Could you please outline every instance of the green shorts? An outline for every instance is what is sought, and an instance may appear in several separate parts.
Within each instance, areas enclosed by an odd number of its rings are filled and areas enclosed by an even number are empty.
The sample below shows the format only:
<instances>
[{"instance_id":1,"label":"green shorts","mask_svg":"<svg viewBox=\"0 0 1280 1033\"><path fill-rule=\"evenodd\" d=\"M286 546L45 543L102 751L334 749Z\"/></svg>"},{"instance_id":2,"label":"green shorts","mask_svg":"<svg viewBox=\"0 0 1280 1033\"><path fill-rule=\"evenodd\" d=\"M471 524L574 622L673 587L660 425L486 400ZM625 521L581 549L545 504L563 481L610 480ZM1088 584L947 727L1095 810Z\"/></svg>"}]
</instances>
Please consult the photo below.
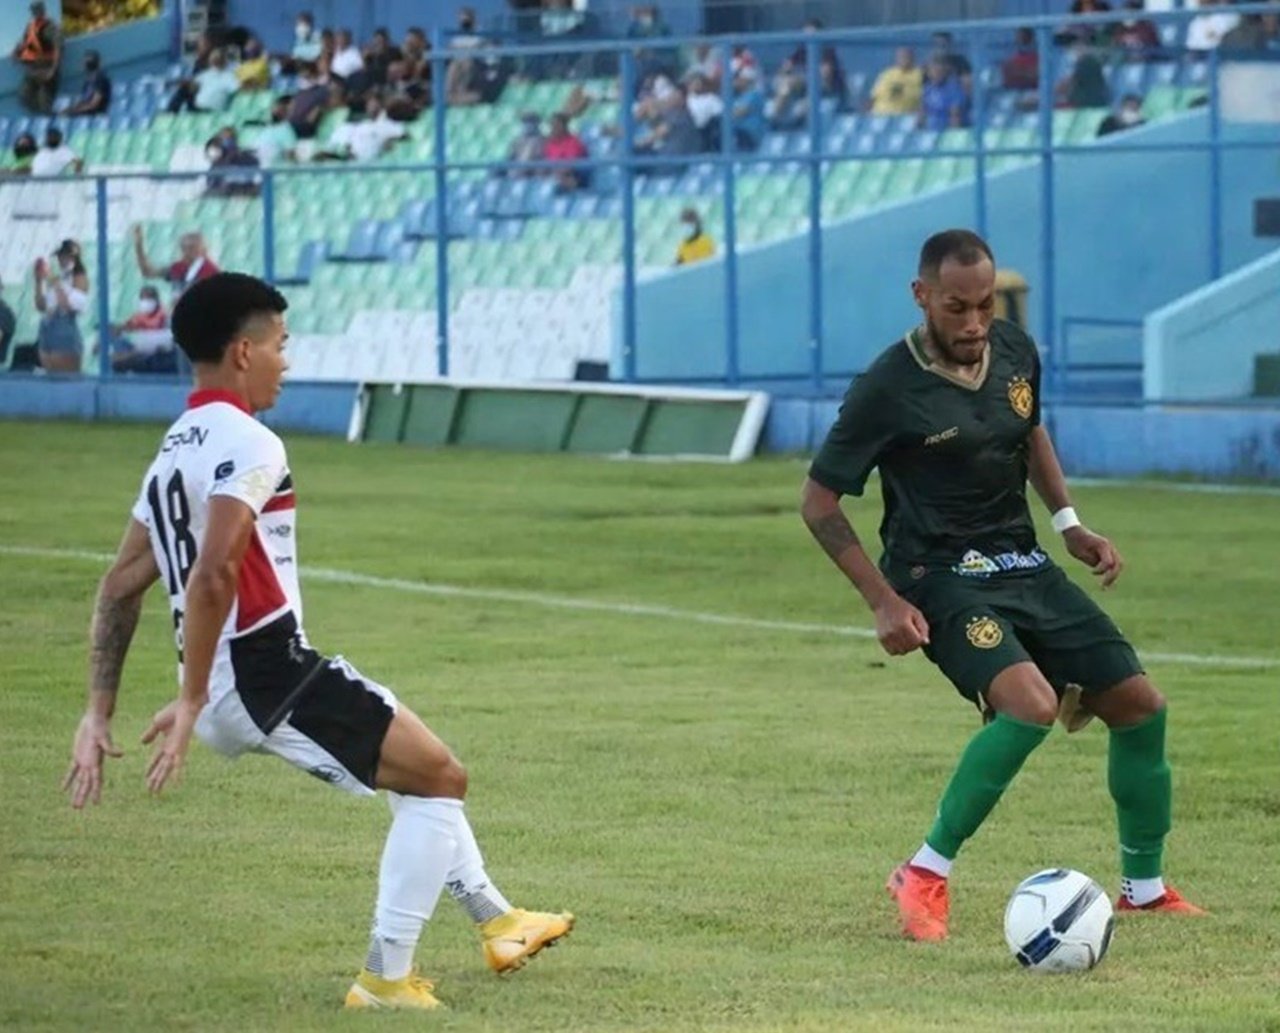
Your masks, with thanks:
<instances>
[{"instance_id":1,"label":"green shorts","mask_svg":"<svg viewBox=\"0 0 1280 1033\"><path fill-rule=\"evenodd\" d=\"M1033 661L1059 695L1072 683L1086 693L1102 691L1144 671L1135 651L1104 611L1057 566L1050 565L1038 571L1005 577L970 578L947 571L934 572L904 587L901 595L923 612L930 629L930 643L924 651L965 697L983 709L985 692L997 674L1015 663Z\"/></svg>"}]
</instances>

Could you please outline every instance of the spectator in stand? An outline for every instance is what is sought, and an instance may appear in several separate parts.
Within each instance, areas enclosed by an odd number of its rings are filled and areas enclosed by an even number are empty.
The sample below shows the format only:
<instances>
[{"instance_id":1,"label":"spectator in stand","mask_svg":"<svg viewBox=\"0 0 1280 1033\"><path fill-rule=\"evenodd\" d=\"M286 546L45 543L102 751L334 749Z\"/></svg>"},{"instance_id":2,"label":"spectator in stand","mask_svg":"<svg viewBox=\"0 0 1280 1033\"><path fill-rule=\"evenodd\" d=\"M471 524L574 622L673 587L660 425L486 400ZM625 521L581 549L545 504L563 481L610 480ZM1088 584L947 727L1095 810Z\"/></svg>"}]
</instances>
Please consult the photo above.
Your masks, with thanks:
<instances>
[{"instance_id":1,"label":"spectator in stand","mask_svg":"<svg viewBox=\"0 0 1280 1033\"><path fill-rule=\"evenodd\" d=\"M765 113L766 101L760 86L760 75L755 64L745 64L735 73L734 84L735 97L732 118L736 146L739 150L753 152L758 148L768 127Z\"/></svg>"},{"instance_id":2,"label":"spectator in stand","mask_svg":"<svg viewBox=\"0 0 1280 1033\"><path fill-rule=\"evenodd\" d=\"M766 113L770 122L778 128L793 127L804 122L808 114L807 81L807 46L802 44L781 64L774 78L774 95L768 103ZM845 74L835 49L829 45L821 48L819 55L819 70L820 90L823 98L834 99L838 109L847 106L847 89ZM805 33L816 33L822 29L823 23L818 19L809 19L804 26Z\"/></svg>"},{"instance_id":3,"label":"spectator in stand","mask_svg":"<svg viewBox=\"0 0 1280 1033\"><path fill-rule=\"evenodd\" d=\"M953 71L954 66L941 59L935 57L928 66L928 77L923 90L921 111L919 119L920 127L935 131L968 126L969 95L961 83L960 76Z\"/></svg>"},{"instance_id":4,"label":"spectator in stand","mask_svg":"<svg viewBox=\"0 0 1280 1033\"><path fill-rule=\"evenodd\" d=\"M755 73L759 79L760 66L756 56L744 45L734 45L732 52L732 56L730 65L731 71L735 78L748 68Z\"/></svg>"},{"instance_id":5,"label":"spectator in stand","mask_svg":"<svg viewBox=\"0 0 1280 1033\"><path fill-rule=\"evenodd\" d=\"M101 67L101 57L95 49L85 52L84 65L85 79L79 96L64 113L69 116L87 116L105 113L109 110L112 94L112 81Z\"/></svg>"},{"instance_id":6,"label":"spectator in stand","mask_svg":"<svg viewBox=\"0 0 1280 1033\"><path fill-rule=\"evenodd\" d=\"M1007 90L1031 90L1039 88L1039 58L1036 38L1032 29L1024 27L1016 30L1012 55L1001 64L1002 87Z\"/></svg>"},{"instance_id":7,"label":"spectator in stand","mask_svg":"<svg viewBox=\"0 0 1280 1033\"><path fill-rule=\"evenodd\" d=\"M643 4L632 7L626 34L627 39L635 41L654 41L670 37L673 33L663 19L656 4ZM638 73L637 78L642 80L659 72L675 75L677 62L676 55L668 48L658 48L640 45L635 52Z\"/></svg>"},{"instance_id":8,"label":"spectator in stand","mask_svg":"<svg viewBox=\"0 0 1280 1033\"><path fill-rule=\"evenodd\" d=\"M333 104L332 92L329 84L321 80L318 65L303 65L298 90L294 95L288 109L287 119L299 140L315 139L320 121Z\"/></svg>"},{"instance_id":9,"label":"spectator in stand","mask_svg":"<svg viewBox=\"0 0 1280 1033\"><path fill-rule=\"evenodd\" d=\"M70 147L64 143L62 131L52 126L46 130L44 145L32 160L31 175L39 177L57 177L69 172L77 174L83 170L83 162Z\"/></svg>"},{"instance_id":10,"label":"spectator in stand","mask_svg":"<svg viewBox=\"0 0 1280 1033\"><path fill-rule=\"evenodd\" d=\"M1187 49L1201 56L1218 47L1224 37L1238 26L1240 20L1238 15L1226 9L1228 5L1219 0L1200 0L1198 7L1208 12L1191 19L1188 25L1185 44Z\"/></svg>"},{"instance_id":11,"label":"spectator in stand","mask_svg":"<svg viewBox=\"0 0 1280 1033\"><path fill-rule=\"evenodd\" d=\"M320 43L320 55L316 62L323 79L328 80L331 74L332 63L336 50L336 42L335 35L332 29L326 27L321 30L319 35Z\"/></svg>"},{"instance_id":12,"label":"spectator in stand","mask_svg":"<svg viewBox=\"0 0 1280 1033\"><path fill-rule=\"evenodd\" d=\"M1161 41L1158 29L1152 21L1138 16L1144 9L1143 0L1126 0L1124 7L1127 16L1115 25L1112 36L1112 44L1126 53L1131 59L1142 60L1153 60L1161 49Z\"/></svg>"},{"instance_id":13,"label":"spectator in stand","mask_svg":"<svg viewBox=\"0 0 1280 1033\"><path fill-rule=\"evenodd\" d=\"M916 64L914 52L911 47L899 47L895 53L895 62L878 75L871 92L871 113L879 115L901 115L916 114L920 111L923 89L923 70Z\"/></svg>"},{"instance_id":14,"label":"spectator in stand","mask_svg":"<svg viewBox=\"0 0 1280 1033\"><path fill-rule=\"evenodd\" d=\"M550 117L550 132L546 139L544 147L544 156L547 161L564 162L566 167L552 171L557 187L557 193L571 193L588 185L588 171L580 163L589 157L589 152L581 138L571 131L568 118L561 112Z\"/></svg>"},{"instance_id":15,"label":"spectator in stand","mask_svg":"<svg viewBox=\"0 0 1280 1033\"><path fill-rule=\"evenodd\" d=\"M37 259L34 267L36 308L42 314L37 335L37 344L41 367L51 372L80 372L84 347L77 316L88 308L90 285L77 242L68 239L63 241L50 263L43 258Z\"/></svg>"},{"instance_id":16,"label":"spectator in stand","mask_svg":"<svg viewBox=\"0 0 1280 1033\"><path fill-rule=\"evenodd\" d=\"M270 66L268 57L261 41L256 35L249 35L241 54L241 62L235 69L239 90L252 91L267 89L270 84Z\"/></svg>"},{"instance_id":17,"label":"spectator in stand","mask_svg":"<svg viewBox=\"0 0 1280 1033\"><path fill-rule=\"evenodd\" d=\"M362 54L355 44L351 30L346 28L337 30L335 38L335 49L330 64L330 74L345 81L364 70L364 62Z\"/></svg>"},{"instance_id":18,"label":"spectator in stand","mask_svg":"<svg viewBox=\"0 0 1280 1033\"><path fill-rule=\"evenodd\" d=\"M168 112L176 114L185 108L191 111L208 112L224 111L239 87L239 81L234 70L229 67L224 50L216 49L209 54L209 66L196 74L194 78L180 83L168 105Z\"/></svg>"},{"instance_id":19,"label":"spectator in stand","mask_svg":"<svg viewBox=\"0 0 1280 1033\"><path fill-rule=\"evenodd\" d=\"M23 75L19 98L24 107L37 114L51 114L58 91L62 46L61 35L58 25L47 16L45 3L41 2L30 3L31 20L26 24L22 36L12 51L12 57L22 67Z\"/></svg>"},{"instance_id":20,"label":"spectator in stand","mask_svg":"<svg viewBox=\"0 0 1280 1033\"><path fill-rule=\"evenodd\" d=\"M723 73L723 68L718 49L706 44L699 44L694 48L693 61L684 78L690 79L694 76L703 76L713 92L719 92Z\"/></svg>"},{"instance_id":21,"label":"spectator in stand","mask_svg":"<svg viewBox=\"0 0 1280 1033\"><path fill-rule=\"evenodd\" d=\"M520 116L521 128L508 150L508 161L517 162L526 162L541 161L545 154L545 138L541 130L541 119L536 112L526 111ZM511 178L528 178L539 175L539 171L527 169L509 169L507 175Z\"/></svg>"},{"instance_id":22,"label":"spectator in stand","mask_svg":"<svg viewBox=\"0 0 1280 1033\"><path fill-rule=\"evenodd\" d=\"M378 28L374 32L369 43L363 53L364 67L368 82L373 86L379 88L387 86L389 79L389 71L394 64L403 60L404 56L401 50L392 43L389 32L386 28Z\"/></svg>"},{"instance_id":23,"label":"spectator in stand","mask_svg":"<svg viewBox=\"0 0 1280 1033\"><path fill-rule=\"evenodd\" d=\"M1075 48L1075 61L1071 71L1060 80L1055 89L1057 106L1071 108L1096 108L1109 106L1110 93L1100 59L1082 45L1077 44Z\"/></svg>"},{"instance_id":24,"label":"spectator in stand","mask_svg":"<svg viewBox=\"0 0 1280 1033\"><path fill-rule=\"evenodd\" d=\"M650 119L647 131L635 142L636 153L665 158L684 157L700 153L702 149L702 137L694 124L687 107L687 100L683 87L673 84L663 94L663 99L653 98L652 105L656 110ZM645 170L661 175L678 175L683 171L678 165L651 165Z\"/></svg>"},{"instance_id":25,"label":"spectator in stand","mask_svg":"<svg viewBox=\"0 0 1280 1033\"><path fill-rule=\"evenodd\" d=\"M472 106L494 102L505 82L502 61L494 57L481 58L467 52L487 46L490 42L477 33L477 18L473 8L465 7L459 11L458 30L449 44L459 54L450 61L447 69L445 87L448 106Z\"/></svg>"},{"instance_id":26,"label":"spectator in stand","mask_svg":"<svg viewBox=\"0 0 1280 1033\"><path fill-rule=\"evenodd\" d=\"M675 265L690 265L714 257L716 249L714 241L705 230L697 210L688 206L681 213L680 220L684 235L677 249Z\"/></svg>"},{"instance_id":27,"label":"spectator in stand","mask_svg":"<svg viewBox=\"0 0 1280 1033\"><path fill-rule=\"evenodd\" d=\"M687 77L688 88L687 107L694 124L702 135L704 142L704 149L709 150L718 147L719 127L724 108L723 103L718 93L713 91L707 78L698 72Z\"/></svg>"},{"instance_id":28,"label":"spectator in stand","mask_svg":"<svg viewBox=\"0 0 1280 1033\"><path fill-rule=\"evenodd\" d=\"M289 55L281 59L282 70L291 73L296 73L302 65L318 63L321 56L321 39L316 29L313 15L309 12L302 12L296 17L294 43Z\"/></svg>"},{"instance_id":29,"label":"spectator in stand","mask_svg":"<svg viewBox=\"0 0 1280 1033\"><path fill-rule=\"evenodd\" d=\"M1218 48L1225 52L1264 52L1275 53L1280 52L1280 15L1272 14L1252 14L1243 16L1239 24L1224 35Z\"/></svg>"},{"instance_id":30,"label":"spectator in stand","mask_svg":"<svg viewBox=\"0 0 1280 1033\"><path fill-rule=\"evenodd\" d=\"M13 146L13 164L5 171L5 175L31 175L34 160L39 148L34 136L29 132L23 132L16 137Z\"/></svg>"},{"instance_id":31,"label":"spectator in stand","mask_svg":"<svg viewBox=\"0 0 1280 1033\"><path fill-rule=\"evenodd\" d=\"M414 26L407 31L401 51L402 55L400 60L392 62L388 69L388 83L390 91L386 102L389 113L399 121L413 121L432 100L432 66L430 60L430 47L423 29Z\"/></svg>"},{"instance_id":32,"label":"spectator in stand","mask_svg":"<svg viewBox=\"0 0 1280 1033\"><path fill-rule=\"evenodd\" d=\"M1139 126L1146 122L1142 111L1142 98L1135 94L1126 94L1122 99L1120 105L1116 111L1110 114L1100 123L1097 133L1099 137Z\"/></svg>"},{"instance_id":33,"label":"spectator in stand","mask_svg":"<svg viewBox=\"0 0 1280 1033\"><path fill-rule=\"evenodd\" d=\"M383 155L397 142L408 134L402 124L391 119L387 114L380 97L374 92L368 96L364 105L364 117L358 121L348 121L337 129L330 141L329 152L340 158L362 162L371 162Z\"/></svg>"},{"instance_id":34,"label":"spectator in stand","mask_svg":"<svg viewBox=\"0 0 1280 1033\"><path fill-rule=\"evenodd\" d=\"M158 267L151 264L145 250L142 226L134 225L133 232L135 256L141 273L144 277L165 280L172 286L175 301L188 286L197 281L216 275L220 270L208 255L204 239L199 232L188 232L179 237L179 256L168 267Z\"/></svg>"},{"instance_id":35,"label":"spectator in stand","mask_svg":"<svg viewBox=\"0 0 1280 1033\"><path fill-rule=\"evenodd\" d=\"M968 59L954 48L954 40L951 32L939 31L932 35L932 48L929 61L943 61L951 75L955 76L960 86L969 94L971 87L972 67Z\"/></svg>"},{"instance_id":36,"label":"spectator in stand","mask_svg":"<svg viewBox=\"0 0 1280 1033\"><path fill-rule=\"evenodd\" d=\"M1113 26L1109 24L1084 24L1082 25L1070 25L1059 31L1055 37L1055 42L1064 45L1082 43L1103 45L1108 42ZM1110 12L1111 6L1107 0L1073 0L1070 10L1070 14L1089 15Z\"/></svg>"},{"instance_id":37,"label":"spectator in stand","mask_svg":"<svg viewBox=\"0 0 1280 1033\"><path fill-rule=\"evenodd\" d=\"M206 193L216 196L256 196L260 190L260 180L255 170L260 166L255 153L240 148L236 128L227 125L206 143L206 157L210 164L210 170L206 180Z\"/></svg>"},{"instance_id":38,"label":"spectator in stand","mask_svg":"<svg viewBox=\"0 0 1280 1033\"><path fill-rule=\"evenodd\" d=\"M3 299L3 282L0 280L0 366L10 362L10 350L14 344L14 337L16 330L16 316L12 309Z\"/></svg>"},{"instance_id":39,"label":"spectator in stand","mask_svg":"<svg viewBox=\"0 0 1280 1033\"><path fill-rule=\"evenodd\" d=\"M167 332L168 317L161 303L157 287L145 285L140 288L137 309L125 322L111 326L111 361L113 369L120 372L177 373L176 357L173 350L171 335Z\"/></svg>"},{"instance_id":40,"label":"spectator in stand","mask_svg":"<svg viewBox=\"0 0 1280 1033\"><path fill-rule=\"evenodd\" d=\"M256 140L254 149L260 164L265 167L271 167L283 161L293 160L298 137L288 120L288 112L292 97L283 95L274 100L271 108L269 125L260 132Z\"/></svg>"}]
</instances>

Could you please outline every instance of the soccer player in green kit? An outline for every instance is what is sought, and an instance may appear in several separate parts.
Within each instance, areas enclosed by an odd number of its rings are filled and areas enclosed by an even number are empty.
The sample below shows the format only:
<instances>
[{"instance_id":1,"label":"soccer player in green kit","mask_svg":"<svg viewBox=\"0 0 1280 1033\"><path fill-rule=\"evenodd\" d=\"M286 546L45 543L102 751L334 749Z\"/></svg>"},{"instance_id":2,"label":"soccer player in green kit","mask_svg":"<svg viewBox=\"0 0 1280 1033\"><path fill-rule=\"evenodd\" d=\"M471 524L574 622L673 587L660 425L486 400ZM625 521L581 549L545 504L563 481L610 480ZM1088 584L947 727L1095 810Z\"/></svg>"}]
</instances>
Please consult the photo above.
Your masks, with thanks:
<instances>
[{"instance_id":1,"label":"soccer player in green kit","mask_svg":"<svg viewBox=\"0 0 1280 1033\"><path fill-rule=\"evenodd\" d=\"M1122 875L1119 909L1203 914L1162 881L1162 849L1171 822L1171 778L1165 755L1166 702L1145 674L1136 654L1108 616L1039 549L1026 497L1028 479L1048 509L1070 555L1087 565L1107 589L1121 573L1122 559L1109 540L1088 530L1076 517L1052 442L1040 419L1040 364L1034 343L1017 325L994 319L995 261L983 238L964 230L947 230L926 240L912 290L925 322L882 353L852 385L804 486L802 514L814 537L871 606L881 646L893 656L921 648L987 720L967 746L942 796L934 823L918 852L891 874L887 888L897 902L904 934L915 940L943 940L948 933L948 875L960 847L978 828L1058 716L1072 731L1095 715L1109 727L1108 783L1118 816ZM840 508L841 495L862 495L868 474L879 467L885 511L880 530L885 552L877 569Z\"/></svg>"}]
</instances>

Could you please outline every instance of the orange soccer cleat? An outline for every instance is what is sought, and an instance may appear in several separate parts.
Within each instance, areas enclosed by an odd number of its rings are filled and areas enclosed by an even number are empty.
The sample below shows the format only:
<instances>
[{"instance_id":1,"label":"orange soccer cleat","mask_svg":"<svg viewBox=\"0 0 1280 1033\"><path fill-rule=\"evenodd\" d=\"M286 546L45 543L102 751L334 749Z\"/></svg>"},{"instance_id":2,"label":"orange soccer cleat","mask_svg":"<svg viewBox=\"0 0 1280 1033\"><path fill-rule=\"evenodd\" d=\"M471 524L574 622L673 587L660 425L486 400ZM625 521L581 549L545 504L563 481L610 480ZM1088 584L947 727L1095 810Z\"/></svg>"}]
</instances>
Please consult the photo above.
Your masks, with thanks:
<instances>
[{"instance_id":1,"label":"orange soccer cleat","mask_svg":"<svg viewBox=\"0 0 1280 1033\"><path fill-rule=\"evenodd\" d=\"M919 941L936 942L946 939L949 904L947 879L928 870L904 863L891 872L886 888L897 903L903 932L906 937Z\"/></svg>"},{"instance_id":2,"label":"orange soccer cleat","mask_svg":"<svg viewBox=\"0 0 1280 1033\"><path fill-rule=\"evenodd\" d=\"M1182 914L1192 916L1203 916L1209 914L1206 910L1186 901L1173 887L1166 887L1164 894L1160 897L1143 905L1134 905L1123 894L1117 899L1116 911L1139 912L1162 912Z\"/></svg>"}]
</instances>

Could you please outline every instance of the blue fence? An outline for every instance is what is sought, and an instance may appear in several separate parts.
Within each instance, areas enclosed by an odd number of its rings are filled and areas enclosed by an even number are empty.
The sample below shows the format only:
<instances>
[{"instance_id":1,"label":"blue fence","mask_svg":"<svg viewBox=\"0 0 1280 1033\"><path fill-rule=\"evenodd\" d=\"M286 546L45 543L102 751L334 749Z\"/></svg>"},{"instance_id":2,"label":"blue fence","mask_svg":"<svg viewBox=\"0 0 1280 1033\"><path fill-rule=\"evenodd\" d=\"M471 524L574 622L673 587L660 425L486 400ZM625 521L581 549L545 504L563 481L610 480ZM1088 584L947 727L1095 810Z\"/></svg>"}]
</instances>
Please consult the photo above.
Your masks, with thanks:
<instances>
[{"instance_id":1,"label":"blue fence","mask_svg":"<svg viewBox=\"0 0 1280 1033\"><path fill-rule=\"evenodd\" d=\"M612 306L603 349L615 379L760 384L795 393L830 394L915 318L906 291L924 234L949 224L969 224L992 239L1001 265L1014 267L1030 284L1029 321L1046 356L1047 389L1063 397L1141 397L1140 325L1144 314L1261 256L1274 242L1253 234L1253 203L1280 190L1280 126L1273 115L1235 110L1231 75L1239 66L1275 71L1263 54L1186 51L1185 28L1195 11L1145 15L1161 28L1161 44L1141 53L1065 45L1063 36L1104 30L1117 16L1053 17L638 42L603 41L473 49L465 57L497 69L540 69L550 62L596 95L589 156L572 163L590 186L562 193L554 181L565 162L500 160L476 147L471 134L517 111L518 98L564 97L546 82L510 81L495 104L466 108L438 103L424 112L400 156L370 164L275 165L244 172L247 195L209 205L178 199L167 225L254 246L233 263L285 283L324 312L326 275L356 269L372 303L384 296L433 316L434 326L414 347L434 350L433 375L467 375L460 363L459 303L467 290L557 290L518 269L488 278L511 255L561 254L565 266L581 259L583 250L560 249L559 227L573 223L575 243L595 241L594 266L618 266L621 276L601 280ZM727 131L712 150L684 154L643 153L644 130L632 103L665 62L704 43L727 69L740 43L761 54L796 54L808 103L798 121L768 129L753 146ZM899 45L925 49L939 30L954 33L957 55L972 68L968 125L931 129L864 110L875 74ZM90 247L95 322L102 331L123 319L131 284L128 230L113 191L137 200L185 182L193 195L211 184L206 173L150 170L69 180L94 194ZM1095 139L1102 106L1060 108L1054 85L1083 54L1096 54L1112 99L1139 93L1150 117L1147 127ZM699 209L716 239L716 259L685 269L664 269L653 221L687 205ZM1017 28L1032 30L1039 74L1035 89L1004 89L1001 68ZM832 97L822 69L832 51L846 68L850 99ZM440 31L431 60L434 84L446 83L455 52ZM4 210L36 239L43 219L6 202ZM387 184L394 211L376 211L366 203L374 184ZM739 103L732 75L723 75L718 100L726 113ZM105 331L95 359L99 375L113 375ZM139 154L160 121L139 115ZM35 183L0 182L0 202ZM1234 7L1242 16L1278 10L1274 3ZM44 123L8 121L5 139ZM429 299L416 304L400 288L410 281ZM336 198L313 226L318 195Z\"/></svg>"}]
</instances>

